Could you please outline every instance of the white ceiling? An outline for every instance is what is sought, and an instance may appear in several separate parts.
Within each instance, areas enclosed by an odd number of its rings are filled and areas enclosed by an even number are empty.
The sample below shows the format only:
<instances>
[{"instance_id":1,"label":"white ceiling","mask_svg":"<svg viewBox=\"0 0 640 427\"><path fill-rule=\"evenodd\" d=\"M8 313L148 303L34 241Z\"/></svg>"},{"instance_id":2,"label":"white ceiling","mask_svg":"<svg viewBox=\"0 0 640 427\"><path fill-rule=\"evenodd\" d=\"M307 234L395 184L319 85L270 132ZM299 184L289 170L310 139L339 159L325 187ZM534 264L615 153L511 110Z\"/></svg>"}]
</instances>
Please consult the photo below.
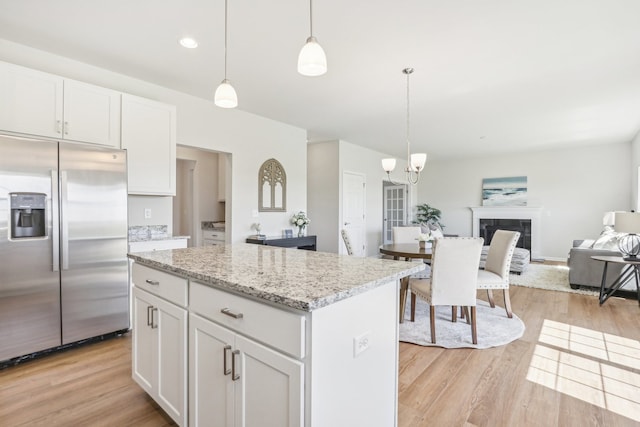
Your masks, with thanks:
<instances>
[{"instance_id":1,"label":"white ceiling","mask_svg":"<svg viewBox=\"0 0 640 427\"><path fill-rule=\"evenodd\" d=\"M640 2L636 0L463 0L453 1L413 0L314 0L314 34L327 53L329 70L325 76L312 78L296 74L297 55L309 32L307 0L229 0L228 76L239 94L239 109L307 129L311 140L338 138L402 157L405 153L405 77L400 71L408 65L417 69L411 78L412 151L424 151L437 158L631 141L640 128ZM224 0L0 0L0 37L212 100L214 90L223 78ZM176 41L183 35L192 35L201 45L193 51L182 48Z\"/></svg>"}]
</instances>

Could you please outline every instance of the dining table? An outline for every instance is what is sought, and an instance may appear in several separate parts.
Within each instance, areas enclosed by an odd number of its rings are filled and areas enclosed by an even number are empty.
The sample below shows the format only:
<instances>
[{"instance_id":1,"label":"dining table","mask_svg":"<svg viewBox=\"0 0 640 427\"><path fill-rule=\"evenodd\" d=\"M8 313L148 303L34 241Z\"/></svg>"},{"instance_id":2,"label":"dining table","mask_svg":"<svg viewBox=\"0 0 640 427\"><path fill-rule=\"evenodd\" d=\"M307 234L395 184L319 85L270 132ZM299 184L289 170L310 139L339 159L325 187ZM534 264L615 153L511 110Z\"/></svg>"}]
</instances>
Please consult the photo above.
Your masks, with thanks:
<instances>
[{"instance_id":1,"label":"dining table","mask_svg":"<svg viewBox=\"0 0 640 427\"><path fill-rule=\"evenodd\" d=\"M414 243L408 243L386 244L380 246L378 251L382 254L392 256L394 260L399 260L403 257L406 261L410 261L414 259L432 259L432 251L431 246L423 248L422 249L417 241ZM406 306L406 301L408 292L410 275L400 279L400 293L399 322L404 323L404 314Z\"/></svg>"}]
</instances>

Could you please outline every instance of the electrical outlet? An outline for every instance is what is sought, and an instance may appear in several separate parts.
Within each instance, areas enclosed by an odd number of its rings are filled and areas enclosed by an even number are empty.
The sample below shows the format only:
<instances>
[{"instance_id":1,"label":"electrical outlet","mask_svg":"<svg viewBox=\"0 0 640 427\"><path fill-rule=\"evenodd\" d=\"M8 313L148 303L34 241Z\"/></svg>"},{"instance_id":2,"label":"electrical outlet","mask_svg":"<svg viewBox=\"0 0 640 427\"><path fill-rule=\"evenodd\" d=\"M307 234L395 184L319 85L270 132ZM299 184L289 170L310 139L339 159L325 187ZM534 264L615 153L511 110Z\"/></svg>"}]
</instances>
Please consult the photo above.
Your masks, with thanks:
<instances>
[{"instance_id":1,"label":"electrical outlet","mask_svg":"<svg viewBox=\"0 0 640 427\"><path fill-rule=\"evenodd\" d=\"M370 344L370 336L372 332L368 331L358 336L353 338L353 347L354 357L356 357L369 348Z\"/></svg>"},{"instance_id":2,"label":"electrical outlet","mask_svg":"<svg viewBox=\"0 0 640 427\"><path fill-rule=\"evenodd\" d=\"M152 215L151 214L151 209L149 208L145 208L144 211L144 218L147 219L151 219Z\"/></svg>"}]
</instances>

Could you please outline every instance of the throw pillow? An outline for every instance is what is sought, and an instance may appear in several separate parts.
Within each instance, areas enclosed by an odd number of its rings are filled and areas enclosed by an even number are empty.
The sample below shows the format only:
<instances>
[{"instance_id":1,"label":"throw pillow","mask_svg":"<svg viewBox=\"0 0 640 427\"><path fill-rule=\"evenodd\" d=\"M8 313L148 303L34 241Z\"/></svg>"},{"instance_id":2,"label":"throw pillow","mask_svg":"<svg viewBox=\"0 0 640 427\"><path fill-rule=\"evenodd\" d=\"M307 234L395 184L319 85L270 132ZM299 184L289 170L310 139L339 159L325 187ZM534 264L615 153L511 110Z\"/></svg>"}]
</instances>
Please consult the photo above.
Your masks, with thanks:
<instances>
[{"instance_id":1,"label":"throw pillow","mask_svg":"<svg viewBox=\"0 0 640 427\"><path fill-rule=\"evenodd\" d=\"M616 251L618 250L618 240L621 236L621 233L611 232L606 232L601 235L597 240L596 239L591 247L593 249L613 250Z\"/></svg>"}]
</instances>

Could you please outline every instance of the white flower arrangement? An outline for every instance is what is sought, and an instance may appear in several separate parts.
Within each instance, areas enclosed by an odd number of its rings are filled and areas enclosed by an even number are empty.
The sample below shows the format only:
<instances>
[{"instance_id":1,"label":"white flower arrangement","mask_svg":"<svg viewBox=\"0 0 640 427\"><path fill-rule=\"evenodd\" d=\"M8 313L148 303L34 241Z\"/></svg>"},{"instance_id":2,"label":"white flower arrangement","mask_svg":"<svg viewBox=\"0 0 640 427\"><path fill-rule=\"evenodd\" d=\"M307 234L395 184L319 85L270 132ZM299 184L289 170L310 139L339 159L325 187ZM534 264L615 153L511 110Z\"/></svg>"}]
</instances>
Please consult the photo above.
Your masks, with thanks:
<instances>
[{"instance_id":1,"label":"white flower arrangement","mask_svg":"<svg viewBox=\"0 0 640 427\"><path fill-rule=\"evenodd\" d=\"M430 231L427 233L420 233L417 238L416 240L417 240L421 242L431 242L434 240L435 240L433 236Z\"/></svg>"},{"instance_id":2,"label":"white flower arrangement","mask_svg":"<svg viewBox=\"0 0 640 427\"><path fill-rule=\"evenodd\" d=\"M305 227L310 223L310 219L307 217L305 212L303 211L299 211L298 213L294 214L292 218L291 219L291 223L296 226L301 228Z\"/></svg>"}]
</instances>

